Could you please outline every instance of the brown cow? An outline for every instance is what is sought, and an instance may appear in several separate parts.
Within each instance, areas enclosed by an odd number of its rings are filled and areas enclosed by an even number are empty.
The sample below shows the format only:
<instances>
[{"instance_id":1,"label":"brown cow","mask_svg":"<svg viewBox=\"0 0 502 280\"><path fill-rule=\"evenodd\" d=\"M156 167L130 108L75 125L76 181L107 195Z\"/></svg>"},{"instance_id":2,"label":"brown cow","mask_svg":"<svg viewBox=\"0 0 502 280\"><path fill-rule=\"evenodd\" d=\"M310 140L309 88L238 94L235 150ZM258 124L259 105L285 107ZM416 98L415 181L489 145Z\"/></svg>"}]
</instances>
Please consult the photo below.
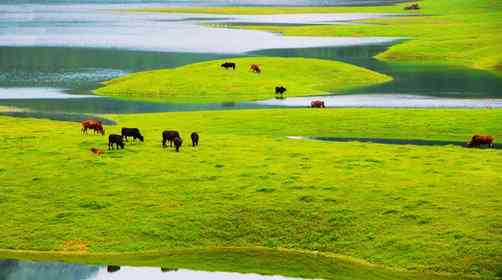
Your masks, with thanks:
<instances>
[{"instance_id":1,"label":"brown cow","mask_svg":"<svg viewBox=\"0 0 502 280\"><path fill-rule=\"evenodd\" d=\"M311 107L314 108L325 108L325 104L324 101L318 100L313 100L315 101L311 101Z\"/></svg>"},{"instance_id":2,"label":"brown cow","mask_svg":"<svg viewBox=\"0 0 502 280\"><path fill-rule=\"evenodd\" d=\"M81 130L83 134L87 134L87 130L89 129L93 129L95 135L97 131L103 135L105 134L105 132L101 121L96 120L92 119L88 119L81 122L82 128Z\"/></svg>"},{"instance_id":3,"label":"brown cow","mask_svg":"<svg viewBox=\"0 0 502 280\"><path fill-rule=\"evenodd\" d=\"M494 146L493 141L494 143L494 137L493 137L489 135L479 135L475 134L477 135L472 136L471 140L467 143L467 147L480 147L483 145L487 145L489 148L493 148Z\"/></svg>"},{"instance_id":4,"label":"brown cow","mask_svg":"<svg viewBox=\"0 0 502 280\"><path fill-rule=\"evenodd\" d=\"M259 65L255 64L252 64L250 67L250 71L254 72L255 73L261 73L261 69L260 69Z\"/></svg>"}]
</instances>

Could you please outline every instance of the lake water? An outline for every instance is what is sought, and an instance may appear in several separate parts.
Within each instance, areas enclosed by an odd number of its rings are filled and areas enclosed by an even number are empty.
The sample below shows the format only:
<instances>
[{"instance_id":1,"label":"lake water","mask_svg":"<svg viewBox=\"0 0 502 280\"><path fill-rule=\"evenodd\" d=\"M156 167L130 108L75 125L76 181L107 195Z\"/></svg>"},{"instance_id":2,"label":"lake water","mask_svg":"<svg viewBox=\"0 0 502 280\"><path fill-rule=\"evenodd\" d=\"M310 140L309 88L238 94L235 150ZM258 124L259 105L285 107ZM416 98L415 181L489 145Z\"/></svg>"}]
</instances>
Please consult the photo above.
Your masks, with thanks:
<instances>
[{"instance_id":1,"label":"lake water","mask_svg":"<svg viewBox=\"0 0 502 280\"><path fill-rule=\"evenodd\" d=\"M41 262L10 260L0 260L0 279L5 280L106 280L111 280L115 279L128 280L144 279L153 280L163 279L182 280L293 280L302 278L294 278L279 276L268 276L250 273L220 272L194 271L196 270L166 268L115 266L114 265L106 266L93 265L73 264L58 262Z\"/></svg>"},{"instance_id":2,"label":"lake water","mask_svg":"<svg viewBox=\"0 0 502 280\"><path fill-rule=\"evenodd\" d=\"M386 84L360 89L340 98L330 97L328 103L337 106L351 106L416 107L460 107L483 107L485 103L497 108L502 97L502 79L487 72L440 66L400 66L378 61L372 57L396 42L396 38L339 38L287 37L267 32L206 27L200 24L207 22L269 24L323 24L337 22L341 24L352 20L385 16L381 14L349 14L335 15L323 14L311 15L249 16L121 13L111 11L116 8L163 6L222 5L282 5L287 3L274 0L252 1L161 1L88 1L40 0L36 1L1 1L0 10L0 106L22 108L30 111L77 113L115 113L254 108L274 106L308 106L297 99L275 102L211 104L167 104L119 100L111 98L91 97L89 93L103 81L137 71L175 67L201 61L233 56L266 55L293 57L297 56L339 60L362 66L393 76L395 80ZM324 1L288 0L289 5L324 5L374 3L369 1L328 0ZM428 96L425 103L423 96Z\"/></svg>"}]
</instances>

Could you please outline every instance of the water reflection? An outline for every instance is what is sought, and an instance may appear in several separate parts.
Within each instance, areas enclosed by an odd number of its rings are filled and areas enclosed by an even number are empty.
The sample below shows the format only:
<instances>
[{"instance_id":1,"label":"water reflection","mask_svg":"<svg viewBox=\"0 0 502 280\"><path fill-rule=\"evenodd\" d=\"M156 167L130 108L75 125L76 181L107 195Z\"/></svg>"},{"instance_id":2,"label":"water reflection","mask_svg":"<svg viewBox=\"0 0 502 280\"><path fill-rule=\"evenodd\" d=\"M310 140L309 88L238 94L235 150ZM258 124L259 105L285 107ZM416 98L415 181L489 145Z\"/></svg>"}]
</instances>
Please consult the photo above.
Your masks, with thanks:
<instances>
[{"instance_id":1,"label":"water reflection","mask_svg":"<svg viewBox=\"0 0 502 280\"><path fill-rule=\"evenodd\" d=\"M282 99L271 99L256 102L262 105L268 105L285 107L310 107L310 103L315 100L320 100L324 101L326 107L372 107L415 108L502 108L502 99L456 98L451 98L428 96L413 95L393 94L359 94L337 95L323 96L297 97Z\"/></svg>"},{"instance_id":2,"label":"water reflection","mask_svg":"<svg viewBox=\"0 0 502 280\"><path fill-rule=\"evenodd\" d=\"M62 47L0 47L0 87L48 87L69 89L67 93L82 94L88 94L90 90L99 86L99 82L111 79L132 72L155 69L176 67L192 63L226 57L222 54L200 53L188 53L154 52L123 50Z\"/></svg>"},{"instance_id":3,"label":"water reflection","mask_svg":"<svg viewBox=\"0 0 502 280\"><path fill-rule=\"evenodd\" d=\"M119 266L115 265L102 266L92 265L72 264L57 262L41 262L10 260L0 260L0 279L5 280L91 280L100 280L119 279L124 280L143 279L154 280L158 279L209 280L277 280L300 279L280 276L267 276L249 273L245 274L230 272L215 272L197 271L184 269L168 268L136 267Z\"/></svg>"},{"instance_id":4,"label":"water reflection","mask_svg":"<svg viewBox=\"0 0 502 280\"><path fill-rule=\"evenodd\" d=\"M373 44L361 46L295 49L265 50L254 52L250 54L290 57L303 57L342 61L363 67L392 76L395 81L379 85L363 88L349 92L358 94L377 93L435 96L449 98L502 98L502 79L494 74L484 71L464 68L435 65L392 64L374 59L376 55L386 50L391 44Z\"/></svg>"},{"instance_id":5,"label":"water reflection","mask_svg":"<svg viewBox=\"0 0 502 280\"><path fill-rule=\"evenodd\" d=\"M41 112L72 113L112 114L113 113L131 113L154 112L193 111L229 109L240 109L263 108L271 107L265 104L247 103L189 104L167 103L162 103L135 101L130 101L103 97L101 98L60 99L32 99L0 100L0 106L12 107L15 108Z\"/></svg>"}]
</instances>

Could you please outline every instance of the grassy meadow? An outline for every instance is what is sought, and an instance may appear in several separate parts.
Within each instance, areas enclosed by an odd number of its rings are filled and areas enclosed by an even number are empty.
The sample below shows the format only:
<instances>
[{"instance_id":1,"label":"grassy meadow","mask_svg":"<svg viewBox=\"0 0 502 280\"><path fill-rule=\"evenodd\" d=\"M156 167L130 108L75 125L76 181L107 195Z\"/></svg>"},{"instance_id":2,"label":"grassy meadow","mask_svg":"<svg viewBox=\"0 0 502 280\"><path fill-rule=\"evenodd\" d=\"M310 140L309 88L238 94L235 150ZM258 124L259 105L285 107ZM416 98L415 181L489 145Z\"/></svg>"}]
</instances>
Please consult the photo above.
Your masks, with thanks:
<instances>
[{"instance_id":1,"label":"grassy meadow","mask_svg":"<svg viewBox=\"0 0 502 280\"><path fill-rule=\"evenodd\" d=\"M246 58L233 58L197 63L172 69L148 71L130 74L104 83L104 87L97 89L95 94L125 98L148 99L148 100L187 103L207 103L248 101L275 98L275 86L283 85L288 89L284 96L299 96L328 94L328 91L343 90L386 82L392 80L391 77L363 68L340 62L315 59L295 58L250 57ZM223 68L219 66L226 61L236 62L237 66L235 70ZM251 64L258 64L262 70L261 74L252 73L249 69Z\"/></svg>"},{"instance_id":2,"label":"grassy meadow","mask_svg":"<svg viewBox=\"0 0 502 280\"><path fill-rule=\"evenodd\" d=\"M334 256L356 260L396 270L471 275L492 278L502 273L502 216L499 208L502 198L502 150L470 149L454 146L432 147L362 143L335 143L286 139L289 135L309 136L372 137L447 140L466 140L474 133L490 134L502 140L502 110L300 109L254 110L120 115L104 116L118 122L117 126L106 126L106 134L119 132L122 126L139 127L145 136L145 143L127 144L125 150L108 151L102 156L95 156L89 150L93 147L106 149L107 138L102 136L81 136L79 123L5 117L0 117L0 149L3 155L0 165L0 212L5 214L0 227L0 249L72 252L85 259L87 254L102 254L101 261L113 259L112 253L127 253L137 257L133 261L125 256L115 255L117 262L141 264L143 253L174 252L169 262L176 264L176 250L187 249L198 250L236 248L276 248L322 253L324 257ZM161 147L161 131L165 129L178 129L185 141L179 153ZM199 148L190 147L188 134L196 130L201 136ZM320 265L318 270L303 274L339 279L323 270L330 268ZM242 264L240 270L252 269L249 261ZM392 277L374 279L409 279Z\"/></svg>"},{"instance_id":3,"label":"grassy meadow","mask_svg":"<svg viewBox=\"0 0 502 280\"><path fill-rule=\"evenodd\" d=\"M498 0L424 0L418 2L422 9L415 11L404 11L403 7L410 3L387 6L371 7L303 7L299 8L289 7L207 7L151 9L147 11L164 12L234 14L271 14L294 13L339 13L362 12L378 12L421 15L408 17L398 16L367 20L362 21L365 25L306 25L302 26L286 25L278 26L254 25L233 26L231 27L279 32L289 36L353 36L362 37L375 36L406 37L412 39L393 46L386 51L378 55L379 59L390 61L416 63L446 64L486 70L501 74L502 68L502 2ZM226 27L231 25L222 25Z\"/></svg>"}]
</instances>

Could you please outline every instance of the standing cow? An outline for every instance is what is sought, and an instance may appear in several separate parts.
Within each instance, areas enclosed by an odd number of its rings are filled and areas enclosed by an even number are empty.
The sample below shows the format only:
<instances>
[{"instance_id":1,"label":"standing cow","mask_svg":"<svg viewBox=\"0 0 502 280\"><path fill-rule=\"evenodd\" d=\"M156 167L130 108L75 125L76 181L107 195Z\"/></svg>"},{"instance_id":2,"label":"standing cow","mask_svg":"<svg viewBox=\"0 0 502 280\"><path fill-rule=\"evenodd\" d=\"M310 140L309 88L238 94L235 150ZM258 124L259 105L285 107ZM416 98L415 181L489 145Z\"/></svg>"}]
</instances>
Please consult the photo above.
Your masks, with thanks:
<instances>
[{"instance_id":1,"label":"standing cow","mask_svg":"<svg viewBox=\"0 0 502 280\"><path fill-rule=\"evenodd\" d=\"M315 100L311 102L311 107L314 108L325 108L325 104L324 101L319 100Z\"/></svg>"},{"instance_id":2,"label":"standing cow","mask_svg":"<svg viewBox=\"0 0 502 280\"><path fill-rule=\"evenodd\" d=\"M133 141L137 141L135 140L138 139L142 142L144 142L144 138L141 134L138 128L127 128L123 127L121 131L121 134L125 139L127 143L128 139L127 137L133 137Z\"/></svg>"},{"instance_id":3,"label":"standing cow","mask_svg":"<svg viewBox=\"0 0 502 280\"><path fill-rule=\"evenodd\" d=\"M122 135L112 134L110 134L109 137L108 150L113 149L113 145L115 144L117 149L119 149L119 147L123 150L125 145L123 141Z\"/></svg>"},{"instance_id":4,"label":"standing cow","mask_svg":"<svg viewBox=\"0 0 502 280\"><path fill-rule=\"evenodd\" d=\"M285 91L286 93L286 88L283 86L276 86L275 89L276 98L281 99L283 99L283 95ZM278 97L276 96L279 95Z\"/></svg>"},{"instance_id":5,"label":"standing cow","mask_svg":"<svg viewBox=\"0 0 502 280\"><path fill-rule=\"evenodd\" d=\"M199 136L197 132L192 132L190 136L192 141L192 146L194 147L198 146L199 138Z\"/></svg>"},{"instance_id":6,"label":"standing cow","mask_svg":"<svg viewBox=\"0 0 502 280\"><path fill-rule=\"evenodd\" d=\"M480 147L483 145L487 145L489 148L493 148L494 146L493 141L494 143L494 137L493 137L489 135L473 135L471 139L467 144L467 147Z\"/></svg>"},{"instance_id":7,"label":"standing cow","mask_svg":"<svg viewBox=\"0 0 502 280\"><path fill-rule=\"evenodd\" d=\"M105 134L104 128L101 121L93 119L89 119L81 122L82 127L81 131L83 134L87 134L88 133L87 131L88 129L92 129L94 132L95 135L97 132L103 135Z\"/></svg>"},{"instance_id":8,"label":"standing cow","mask_svg":"<svg viewBox=\"0 0 502 280\"><path fill-rule=\"evenodd\" d=\"M236 67L236 64L232 62L226 62L222 64L221 63L221 67L225 68L226 69L232 68L234 71Z\"/></svg>"},{"instance_id":9,"label":"standing cow","mask_svg":"<svg viewBox=\"0 0 502 280\"><path fill-rule=\"evenodd\" d=\"M173 142L176 137L180 138L180 135L178 131L170 130L166 130L162 132L162 146L164 149L167 145L166 146L166 142L169 142L171 148L173 143Z\"/></svg>"},{"instance_id":10,"label":"standing cow","mask_svg":"<svg viewBox=\"0 0 502 280\"><path fill-rule=\"evenodd\" d=\"M262 72L261 71L260 66L256 64L252 64L250 67L250 71L251 71L258 74Z\"/></svg>"}]
</instances>

